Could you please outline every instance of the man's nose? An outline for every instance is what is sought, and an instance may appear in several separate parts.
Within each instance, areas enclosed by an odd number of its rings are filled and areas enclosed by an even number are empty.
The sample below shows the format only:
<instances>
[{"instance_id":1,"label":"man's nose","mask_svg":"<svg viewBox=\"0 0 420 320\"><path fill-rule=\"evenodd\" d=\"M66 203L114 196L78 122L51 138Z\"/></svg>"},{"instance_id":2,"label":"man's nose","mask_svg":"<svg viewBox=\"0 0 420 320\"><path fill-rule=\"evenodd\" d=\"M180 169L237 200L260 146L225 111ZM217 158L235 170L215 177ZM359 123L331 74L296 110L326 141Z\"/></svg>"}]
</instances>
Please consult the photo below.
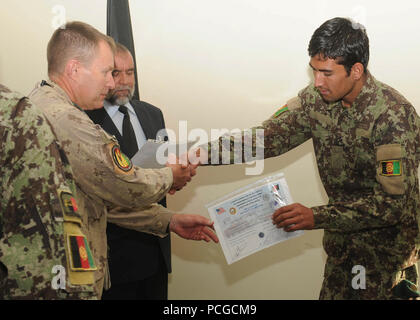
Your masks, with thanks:
<instances>
[{"instance_id":1,"label":"man's nose","mask_svg":"<svg viewBox=\"0 0 420 320\"><path fill-rule=\"evenodd\" d=\"M107 78L106 86L110 89L114 89L115 87L115 82L113 77L111 73L110 73Z\"/></svg>"},{"instance_id":2,"label":"man's nose","mask_svg":"<svg viewBox=\"0 0 420 320\"><path fill-rule=\"evenodd\" d=\"M320 72L315 72L314 75L314 84L316 88L319 88L323 86L324 84L324 77L322 73Z\"/></svg>"},{"instance_id":3,"label":"man's nose","mask_svg":"<svg viewBox=\"0 0 420 320\"><path fill-rule=\"evenodd\" d=\"M127 85L128 83L128 81L129 77L124 73L126 72L122 72L120 75L119 80L119 84L123 85Z\"/></svg>"}]
</instances>

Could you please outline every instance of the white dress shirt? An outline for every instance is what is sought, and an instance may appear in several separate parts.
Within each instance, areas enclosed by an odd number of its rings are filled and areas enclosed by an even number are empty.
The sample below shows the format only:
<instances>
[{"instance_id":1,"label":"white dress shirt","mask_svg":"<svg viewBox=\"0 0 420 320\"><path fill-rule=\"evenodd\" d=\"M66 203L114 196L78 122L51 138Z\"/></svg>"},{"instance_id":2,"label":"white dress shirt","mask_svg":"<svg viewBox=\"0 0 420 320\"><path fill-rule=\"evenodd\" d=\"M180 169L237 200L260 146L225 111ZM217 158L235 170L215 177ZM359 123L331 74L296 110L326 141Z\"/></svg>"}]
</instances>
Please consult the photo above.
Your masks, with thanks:
<instances>
[{"instance_id":1,"label":"white dress shirt","mask_svg":"<svg viewBox=\"0 0 420 320\"><path fill-rule=\"evenodd\" d=\"M133 127L135 134L139 150L140 150L147 140L136 113L132 105L128 102L125 106L127 107L130 118L131 123ZM106 111L114 123L121 135L122 135L123 130L122 130L124 115L123 113L119 112L119 105L113 105L105 99L104 103L104 107Z\"/></svg>"}]
</instances>

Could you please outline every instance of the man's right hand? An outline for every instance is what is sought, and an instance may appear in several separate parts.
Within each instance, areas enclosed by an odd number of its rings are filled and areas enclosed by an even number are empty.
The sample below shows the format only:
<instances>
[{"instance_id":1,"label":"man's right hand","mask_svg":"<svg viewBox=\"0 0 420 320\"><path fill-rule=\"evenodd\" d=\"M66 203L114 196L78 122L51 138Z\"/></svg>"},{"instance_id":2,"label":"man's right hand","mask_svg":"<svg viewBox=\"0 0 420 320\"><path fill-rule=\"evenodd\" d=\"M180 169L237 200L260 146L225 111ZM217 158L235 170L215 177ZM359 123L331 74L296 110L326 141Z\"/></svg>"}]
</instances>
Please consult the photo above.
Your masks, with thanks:
<instances>
[{"instance_id":1,"label":"man's right hand","mask_svg":"<svg viewBox=\"0 0 420 320\"><path fill-rule=\"evenodd\" d=\"M168 158L168 162L167 162L166 166L172 168L173 178L173 184L169 192L170 194L174 194L177 191L181 190L187 183L191 181L191 177L195 175L195 169L193 172L187 163L184 163L177 158L176 156L171 154Z\"/></svg>"},{"instance_id":2,"label":"man's right hand","mask_svg":"<svg viewBox=\"0 0 420 320\"><path fill-rule=\"evenodd\" d=\"M213 241L218 244L219 240L214 230L214 222L200 215L194 214L174 214L171 219L169 227L171 231L175 233L181 237L188 240L194 240L198 241L203 240L207 242Z\"/></svg>"}]
</instances>

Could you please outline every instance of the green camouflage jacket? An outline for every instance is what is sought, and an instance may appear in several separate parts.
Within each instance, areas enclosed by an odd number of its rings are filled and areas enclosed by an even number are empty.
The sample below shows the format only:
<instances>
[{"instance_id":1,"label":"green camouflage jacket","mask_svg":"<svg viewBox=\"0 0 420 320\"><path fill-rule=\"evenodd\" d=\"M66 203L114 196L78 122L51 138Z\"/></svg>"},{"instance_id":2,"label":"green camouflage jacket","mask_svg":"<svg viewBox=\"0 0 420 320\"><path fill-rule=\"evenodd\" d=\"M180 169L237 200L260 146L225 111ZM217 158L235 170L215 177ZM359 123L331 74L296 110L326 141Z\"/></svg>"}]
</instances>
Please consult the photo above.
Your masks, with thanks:
<instances>
[{"instance_id":1,"label":"green camouflage jacket","mask_svg":"<svg viewBox=\"0 0 420 320\"><path fill-rule=\"evenodd\" d=\"M359 264L367 267L380 264L384 268L405 268L417 262L420 238L420 210L419 203L418 170L420 155L420 121L413 106L398 92L368 74L367 81L359 95L350 108L344 108L340 102L326 104L312 84L302 90L297 97L291 100L260 126L251 129L253 133L251 141L250 136L242 135L242 144L264 145L264 158L275 157L293 149L312 137L321 179L329 197L328 205L313 207L316 228L325 230L323 244L328 255L339 263L350 257L360 260ZM219 139L219 144L212 143L208 145L208 162L216 158L221 164L223 155L219 151L226 151L221 142L225 137ZM264 142L254 138L257 129L264 129ZM233 151L230 155L231 164L237 158L244 158ZM233 150L235 137L231 136L229 150Z\"/></svg>"},{"instance_id":2,"label":"green camouflage jacket","mask_svg":"<svg viewBox=\"0 0 420 320\"><path fill-rule=\"evenodd\" d=\"M59 146L47 121L40 111L26 98L0 85L0 175L1 179L0 190L0 299L89 299L96 298L93 289L93 271L75 270L70 269L70 260L80 259L79 247L71 248L69 241L75 237L86 239L81 231L81 220L72 193L75 189L71 170L64 154ZM84 249L90 254L89 246Z\"/></svg>"}]
</instances>

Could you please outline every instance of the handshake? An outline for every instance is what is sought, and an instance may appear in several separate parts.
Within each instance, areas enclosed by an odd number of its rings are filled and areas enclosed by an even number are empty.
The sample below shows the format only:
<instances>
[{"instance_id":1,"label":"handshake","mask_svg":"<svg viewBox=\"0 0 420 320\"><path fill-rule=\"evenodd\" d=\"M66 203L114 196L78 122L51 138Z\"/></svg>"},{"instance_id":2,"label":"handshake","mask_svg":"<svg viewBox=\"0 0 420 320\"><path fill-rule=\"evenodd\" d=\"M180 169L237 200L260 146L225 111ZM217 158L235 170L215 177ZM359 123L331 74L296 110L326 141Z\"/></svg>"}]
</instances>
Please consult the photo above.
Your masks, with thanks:
<instances>
[{"instance_id":1,"label":"handshake","mask_svg":"<svg viewBox=\"0 0 420 320\"><path fill-rule=\"evenodd\" d=\"M200 153L202 149L198 148L182 155L178 158L175 154L169 154L168 159L166 166L172 168L173 180L173 185L168 193L172 195L179 191L184 187L192 180L192 177L196 175L196 168L203 163L200 160Z\"/></svg>"},{"instance_id":2,"label":"handshake","mask_svg":"<svg viewBox=\"0 0 420 320\"><path fill-rule=\"evenodd\" d=\"M207 242L212 240L218 244L219 240L217 236L214 232L213 222L199 215L181 214L174 214L171 219L169 227L170 231L174 232L184 239L193 240L203 240ZM172 168L173 178L173 185L168 193L172 195L183 188L187 183L191 181L193 176L195 176L197 167L204 162L199 160L200 154L200 147L191 152L185 154L178 158L174 154L170 154L167 161L166 166Z\"/></svg>"}]
</instances>

